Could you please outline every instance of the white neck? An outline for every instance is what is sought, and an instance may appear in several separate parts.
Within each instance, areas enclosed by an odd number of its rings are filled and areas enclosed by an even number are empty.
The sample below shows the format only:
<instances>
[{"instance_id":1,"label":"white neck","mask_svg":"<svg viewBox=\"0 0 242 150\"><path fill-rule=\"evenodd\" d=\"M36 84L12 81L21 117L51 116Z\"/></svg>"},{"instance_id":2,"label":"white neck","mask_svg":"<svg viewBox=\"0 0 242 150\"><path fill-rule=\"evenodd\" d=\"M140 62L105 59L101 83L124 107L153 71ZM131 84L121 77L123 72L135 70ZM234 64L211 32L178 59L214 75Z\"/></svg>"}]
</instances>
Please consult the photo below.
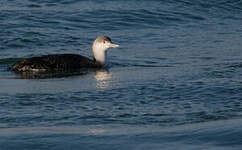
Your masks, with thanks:
<instances>
[{"instance_id":1,"label":"white neck","mask_svg":"<svg viewBox=\"0 0 242 150\"><path fill-rule=\"evenodd\" d=\"M107 48L102 46L103 45L96 44L94 46L93 44L92 50L93 56L97 62L101 63L103 65L107 65Z\"/></svg>"}]
</instances>

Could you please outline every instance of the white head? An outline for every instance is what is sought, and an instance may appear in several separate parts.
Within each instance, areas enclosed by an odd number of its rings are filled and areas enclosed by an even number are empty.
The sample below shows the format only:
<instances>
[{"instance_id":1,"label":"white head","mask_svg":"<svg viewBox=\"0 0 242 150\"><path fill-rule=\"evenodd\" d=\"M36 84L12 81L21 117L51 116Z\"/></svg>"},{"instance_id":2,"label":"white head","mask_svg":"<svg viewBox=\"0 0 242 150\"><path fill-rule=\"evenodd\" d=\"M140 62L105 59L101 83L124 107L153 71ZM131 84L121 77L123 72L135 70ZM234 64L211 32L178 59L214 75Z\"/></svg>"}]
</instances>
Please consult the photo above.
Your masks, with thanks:
<instances>
[{"instance_id":1,"label":"white head","mask_svg":"<svg viewBox=\"0 0 242 150\"><path fill-rule=\"evenodd\" d=\"M100 36L93 42L92 49L93 56L95 60L103 65L106 65L107 63L107 50L112 47L115 48L120 46L117 44L112 43L111 39L109 37L105 36Z\"/></svg>"}]
</instances>

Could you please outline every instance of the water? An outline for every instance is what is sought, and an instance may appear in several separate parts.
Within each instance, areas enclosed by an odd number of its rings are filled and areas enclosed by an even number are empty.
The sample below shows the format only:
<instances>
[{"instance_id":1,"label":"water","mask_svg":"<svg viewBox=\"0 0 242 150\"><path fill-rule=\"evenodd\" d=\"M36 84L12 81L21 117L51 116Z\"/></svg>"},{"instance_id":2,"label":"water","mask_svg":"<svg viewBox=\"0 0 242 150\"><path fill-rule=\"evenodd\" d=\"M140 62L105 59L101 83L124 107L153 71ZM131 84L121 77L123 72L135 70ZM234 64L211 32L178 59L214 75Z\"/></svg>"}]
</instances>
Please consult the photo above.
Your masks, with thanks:
<instances>
[{"instance_id":1,"label":"water","mask_svg":"<svg viewBox=\"0 0 242 150\"><path fill-rule=\"evenodd\" d=\"M197 0L192 1L178 0L127 1L123 0L112 1L44 0L1 0L0 5L0 128L0 150L6 150L19 149L23 150L100 149L182 149L186 150L195 149L207 149L238 150L242 149L242 60L242 1L236 0L205 1ZM110 36L114 42L122 46L118 49L111 49L108 54L110 66L109 70L89 70L82 75L66 76L39 79L25 78L6 69L20 59L33 56L56 53L76 53L91 57L91 43L97 36L104 34Z\"/></svg>"}]
</instances>

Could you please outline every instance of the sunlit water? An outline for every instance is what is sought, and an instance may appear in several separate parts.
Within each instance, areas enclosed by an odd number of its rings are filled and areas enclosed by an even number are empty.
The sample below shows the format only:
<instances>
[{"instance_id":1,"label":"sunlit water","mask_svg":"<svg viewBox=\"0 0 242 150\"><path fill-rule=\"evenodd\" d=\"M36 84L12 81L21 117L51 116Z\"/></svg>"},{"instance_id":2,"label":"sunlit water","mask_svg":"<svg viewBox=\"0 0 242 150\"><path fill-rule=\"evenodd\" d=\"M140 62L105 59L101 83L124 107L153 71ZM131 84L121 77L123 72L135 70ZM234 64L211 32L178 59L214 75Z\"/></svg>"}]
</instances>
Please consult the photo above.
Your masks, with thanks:
<instances>
[{"instance_id":1,"label":"sunlit water","mask_svg":"<svg viewBox=\"0 0 242 150\"><path fill-rule=\"evenodd\" d=\"M104 150L123 149L158 149L211 149L242 150L242 24L242 2L238 0L230 1L225 0L215 1L206 1L196 0L192 1L178 0L127 1L123 0L112 1L44 0L1 0L0 5L0 124L0 149L6 150L19 149L37 150L96 149ZM8 70L9 66L23 58L56 53L74 53L91 57L91 44L96 37L104 34L110 36L112 41L121 45L120 49L112 49L108 52L109 64L109 69L94 70L90 69L81 74L40 78L27 78L14 73Z\"/></svg>"}]
</instances>

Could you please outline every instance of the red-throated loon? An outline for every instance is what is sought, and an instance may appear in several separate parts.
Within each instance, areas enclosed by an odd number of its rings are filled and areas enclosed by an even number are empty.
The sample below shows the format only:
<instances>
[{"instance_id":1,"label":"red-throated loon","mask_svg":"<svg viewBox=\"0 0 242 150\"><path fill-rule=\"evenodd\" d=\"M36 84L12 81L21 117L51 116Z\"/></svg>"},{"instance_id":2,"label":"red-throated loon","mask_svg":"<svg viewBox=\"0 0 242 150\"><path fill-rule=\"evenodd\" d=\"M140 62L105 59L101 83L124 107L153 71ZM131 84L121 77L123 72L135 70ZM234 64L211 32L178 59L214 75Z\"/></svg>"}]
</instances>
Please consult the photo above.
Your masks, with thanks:
<instances>
[{"instance_id":1,"label":"red-throated loon","mask_svg":"<svg viewBox=\"0 0 242 150\"><path fill-rule=\"evenodd\" d=\"M92 47L92 51L94 59L92 60L86 57L80 55L74 54L56 54L46 55L38 57L34 57L25 59L13 65L10 69L14 71L21 72L39 72L58 71L73 70L77 69L86 68L100 68L106 65L107 63L107 50L110 48L115 48L120 46L117 44L112 43L111 39L109 37L105 36L99 36L93 43Z\"/></svg>"}]
</instances>

